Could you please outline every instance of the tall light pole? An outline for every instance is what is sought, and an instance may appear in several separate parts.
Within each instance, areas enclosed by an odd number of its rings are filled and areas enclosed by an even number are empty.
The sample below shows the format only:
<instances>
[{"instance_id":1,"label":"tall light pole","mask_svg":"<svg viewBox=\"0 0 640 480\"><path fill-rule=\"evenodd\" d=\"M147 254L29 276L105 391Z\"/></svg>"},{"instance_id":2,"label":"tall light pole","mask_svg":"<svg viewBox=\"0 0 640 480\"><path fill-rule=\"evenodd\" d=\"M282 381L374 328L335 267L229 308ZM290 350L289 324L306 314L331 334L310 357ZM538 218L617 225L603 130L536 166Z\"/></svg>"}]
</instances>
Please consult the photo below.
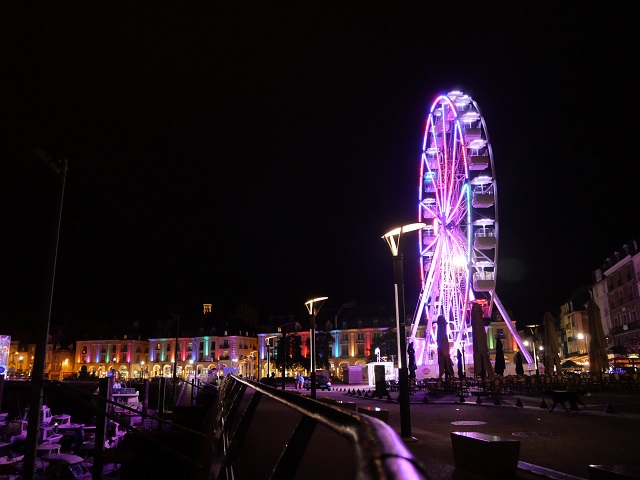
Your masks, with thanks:
<instances>
[{"instance_id":1,"label":"tall light pole","mask_svg":"<svg viewBox=\"0 0 640 480\"><path fill-rule=\"evenodd\" d=\"M315 359L316 355L315 348L315 329L316 327L315 322L316 316L324 303L329 297L318 297L304 302L310 316L310 370L311 398L316 400L316 363Z\"/></svg>"},{"instance_id":2,"label":"tall light pole","mask_svg":"<svg viewBox=\"0 0 640 480\"><path fill-rule=\"evenodd\" d=\"M58 176L58 200L54 220L54 226L51 241L50 259L45 296L45 300L41 322L37 329L38 339L36 346L31 375L31 394L27 430L27 438L25 449L23 476L24 480L31 480L35 473L35 461L37 449L38 434L40 427L40 412L43 400L43 392L44 374L46 367L46 352L49 332L56 268L60 229L68 160L64 159L61 163L55 161L41 149L34 149L31 151L50 167Z\"/></svg>"},{"instance_id":3,"label":"tall light pole","mask_svg":"<svg viewBox=\"0 0 640 480\"><path fill-rule=\"evenodd\" d=\"M420 229L426 226L424 223L415 223L394 229L382 236L389 246L393 257L393 267L396 313L398 356L399 386L399 398L401 425L401 438L406 441L413 441L417 440L411 434L411 428L409 394L409 384L407 358L406 335L406 318L404 296L404 287L403 258L401 246L401 240L402 234Z\"/></svg>"}]
</instances>

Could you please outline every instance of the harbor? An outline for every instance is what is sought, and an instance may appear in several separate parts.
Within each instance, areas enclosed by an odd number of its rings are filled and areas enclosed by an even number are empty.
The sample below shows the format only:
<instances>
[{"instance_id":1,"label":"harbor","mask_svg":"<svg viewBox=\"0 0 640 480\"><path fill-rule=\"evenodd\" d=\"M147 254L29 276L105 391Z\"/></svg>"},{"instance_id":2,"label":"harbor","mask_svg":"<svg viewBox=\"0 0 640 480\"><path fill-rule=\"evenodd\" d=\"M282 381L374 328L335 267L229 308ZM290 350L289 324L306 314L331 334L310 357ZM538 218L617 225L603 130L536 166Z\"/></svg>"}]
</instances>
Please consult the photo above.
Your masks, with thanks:
<instances>
[{"instance_id":1,"label":"harbor","mask_svg":"<svg viewBox=\"0 0 640 480\"><path fill-rule=\"evenodd\" d=\"M132 478L139 469L136 465L140 459L153 458L154 454L161 453L163 459L188 459L191 446L202 437L202 420L211 405L195 405L208 395L195 396L192 391L193 387L203 390L207 387L183 381L177 386L181 391L175 395L174 384L163 379L128 384L114 383L113 378L105 378L94 381L47 381L44 385L44 402L41 408L41 422L37 441L34 478ZM0 429L0 480L23 479L27 433L29 381L5 381L3 387L2 410ZM167 471L167 465L160 461L159 474L161 479Z\"/></svg>"}]
</instances>

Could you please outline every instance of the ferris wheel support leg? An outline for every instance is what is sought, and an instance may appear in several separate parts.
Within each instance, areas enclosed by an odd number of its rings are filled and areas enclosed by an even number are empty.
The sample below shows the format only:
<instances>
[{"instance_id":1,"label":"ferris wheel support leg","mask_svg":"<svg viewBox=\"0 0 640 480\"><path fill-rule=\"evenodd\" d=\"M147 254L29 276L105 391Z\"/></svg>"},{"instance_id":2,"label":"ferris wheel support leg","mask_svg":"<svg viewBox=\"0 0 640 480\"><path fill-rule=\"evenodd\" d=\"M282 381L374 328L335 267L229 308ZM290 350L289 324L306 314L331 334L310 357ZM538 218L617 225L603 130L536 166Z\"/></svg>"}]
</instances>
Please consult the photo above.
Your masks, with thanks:
<instances>
[{"instance_id":1,"label":"ferris wheel support leg","mask_svg":"<svg viewBox=\"0 0 640 480\"><path fill-rule=\"evenodd\" d=\"M493 298L495 304L506 323L507 327L513 336L521 351L524 355L527 363L533 363L533 359L529 351L525 346L523 341L517 332L508 314L504 308L495 291Z\"/></svg>"}]
</instances>

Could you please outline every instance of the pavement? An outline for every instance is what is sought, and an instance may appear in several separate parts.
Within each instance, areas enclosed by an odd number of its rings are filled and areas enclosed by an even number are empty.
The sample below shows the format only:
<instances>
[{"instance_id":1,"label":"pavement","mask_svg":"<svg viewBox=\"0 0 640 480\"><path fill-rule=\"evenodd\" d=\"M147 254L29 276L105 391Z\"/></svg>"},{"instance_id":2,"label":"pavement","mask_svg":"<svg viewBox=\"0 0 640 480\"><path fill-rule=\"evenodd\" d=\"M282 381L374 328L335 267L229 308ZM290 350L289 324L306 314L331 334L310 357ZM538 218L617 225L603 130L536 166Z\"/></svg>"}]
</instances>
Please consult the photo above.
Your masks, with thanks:
<instances>
[{"instance_id":1,"label":"pavement","mask_svg":"<svg viewBox=\"0 0 640 480\"><path fill-rule=\"evenodd\" d=\"M497 403L493 397L468 395L461 398L459 394L426 395L420 391L410 397L410 419L412 440L405 440L406 446L425 468L431 480L465 480L479 477L455 469L450 433L454 431L475 431L521 441L520 461L517 479L524 480L544 478L571 480L588 478L587 466L592 464L621 465L640 465L640 458L632 453L637 450L640 426L640 392L599 391L583 394L581 398L585 405L578 411L566 411L560 404L550 413L551 399L542 395L502 395ZM366 385L347 385L335 384L331 391L317 391L317 398L326 397L355 403L359 406L370 406L388 410L390 427L400 434L400 411L396 393L390 393L392 401L365 396L374 389Z\"/></svg>"}]
</instances>

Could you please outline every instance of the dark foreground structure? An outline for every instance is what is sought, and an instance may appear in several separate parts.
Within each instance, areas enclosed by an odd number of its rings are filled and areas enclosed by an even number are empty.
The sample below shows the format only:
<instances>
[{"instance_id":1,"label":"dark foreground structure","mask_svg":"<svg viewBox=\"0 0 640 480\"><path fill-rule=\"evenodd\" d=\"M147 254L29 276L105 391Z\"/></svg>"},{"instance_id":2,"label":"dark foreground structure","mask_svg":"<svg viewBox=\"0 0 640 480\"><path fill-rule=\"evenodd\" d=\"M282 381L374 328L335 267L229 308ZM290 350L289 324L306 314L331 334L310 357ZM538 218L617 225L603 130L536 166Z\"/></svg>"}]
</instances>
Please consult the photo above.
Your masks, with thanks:
<instances>
[{"instance_id":1,"label":"dark foreground structure","mask_svg":"<svg viewBox=\"0 0 640 480\"><path fill-rule=\"evenodd\" d=\"M250 479L398 479L465 480L488 478L580 480L602 478L638 478L638 463L633 455L640 426L640 395L635 388L619 390L607 386L581 391L579 410L559 407L550 412L553 400L542 391L487 391L478 386L462 391L416 391L411 394L412 432L418 441L404 443L400 438L400 412L396 391L375 397L374 390L363 384L355 388L338 384L315 400L295 389L285 391L229 375L219 386L184 382L164 398L165 411L149 411L142 425L130 428L119 448L103 450L102 463L119 465L117 478L137 480L141 478ZM89 415L99 415L102 401L95 391L97 384L47 382L46 401L57 412L69 413L72 407ZM28 382L15 382L5 393L4 410L8 403L23 402L17 393ZM148 403L156 406L163 403L163 393L152 385Z\"/></svg>"}]
</instances>

